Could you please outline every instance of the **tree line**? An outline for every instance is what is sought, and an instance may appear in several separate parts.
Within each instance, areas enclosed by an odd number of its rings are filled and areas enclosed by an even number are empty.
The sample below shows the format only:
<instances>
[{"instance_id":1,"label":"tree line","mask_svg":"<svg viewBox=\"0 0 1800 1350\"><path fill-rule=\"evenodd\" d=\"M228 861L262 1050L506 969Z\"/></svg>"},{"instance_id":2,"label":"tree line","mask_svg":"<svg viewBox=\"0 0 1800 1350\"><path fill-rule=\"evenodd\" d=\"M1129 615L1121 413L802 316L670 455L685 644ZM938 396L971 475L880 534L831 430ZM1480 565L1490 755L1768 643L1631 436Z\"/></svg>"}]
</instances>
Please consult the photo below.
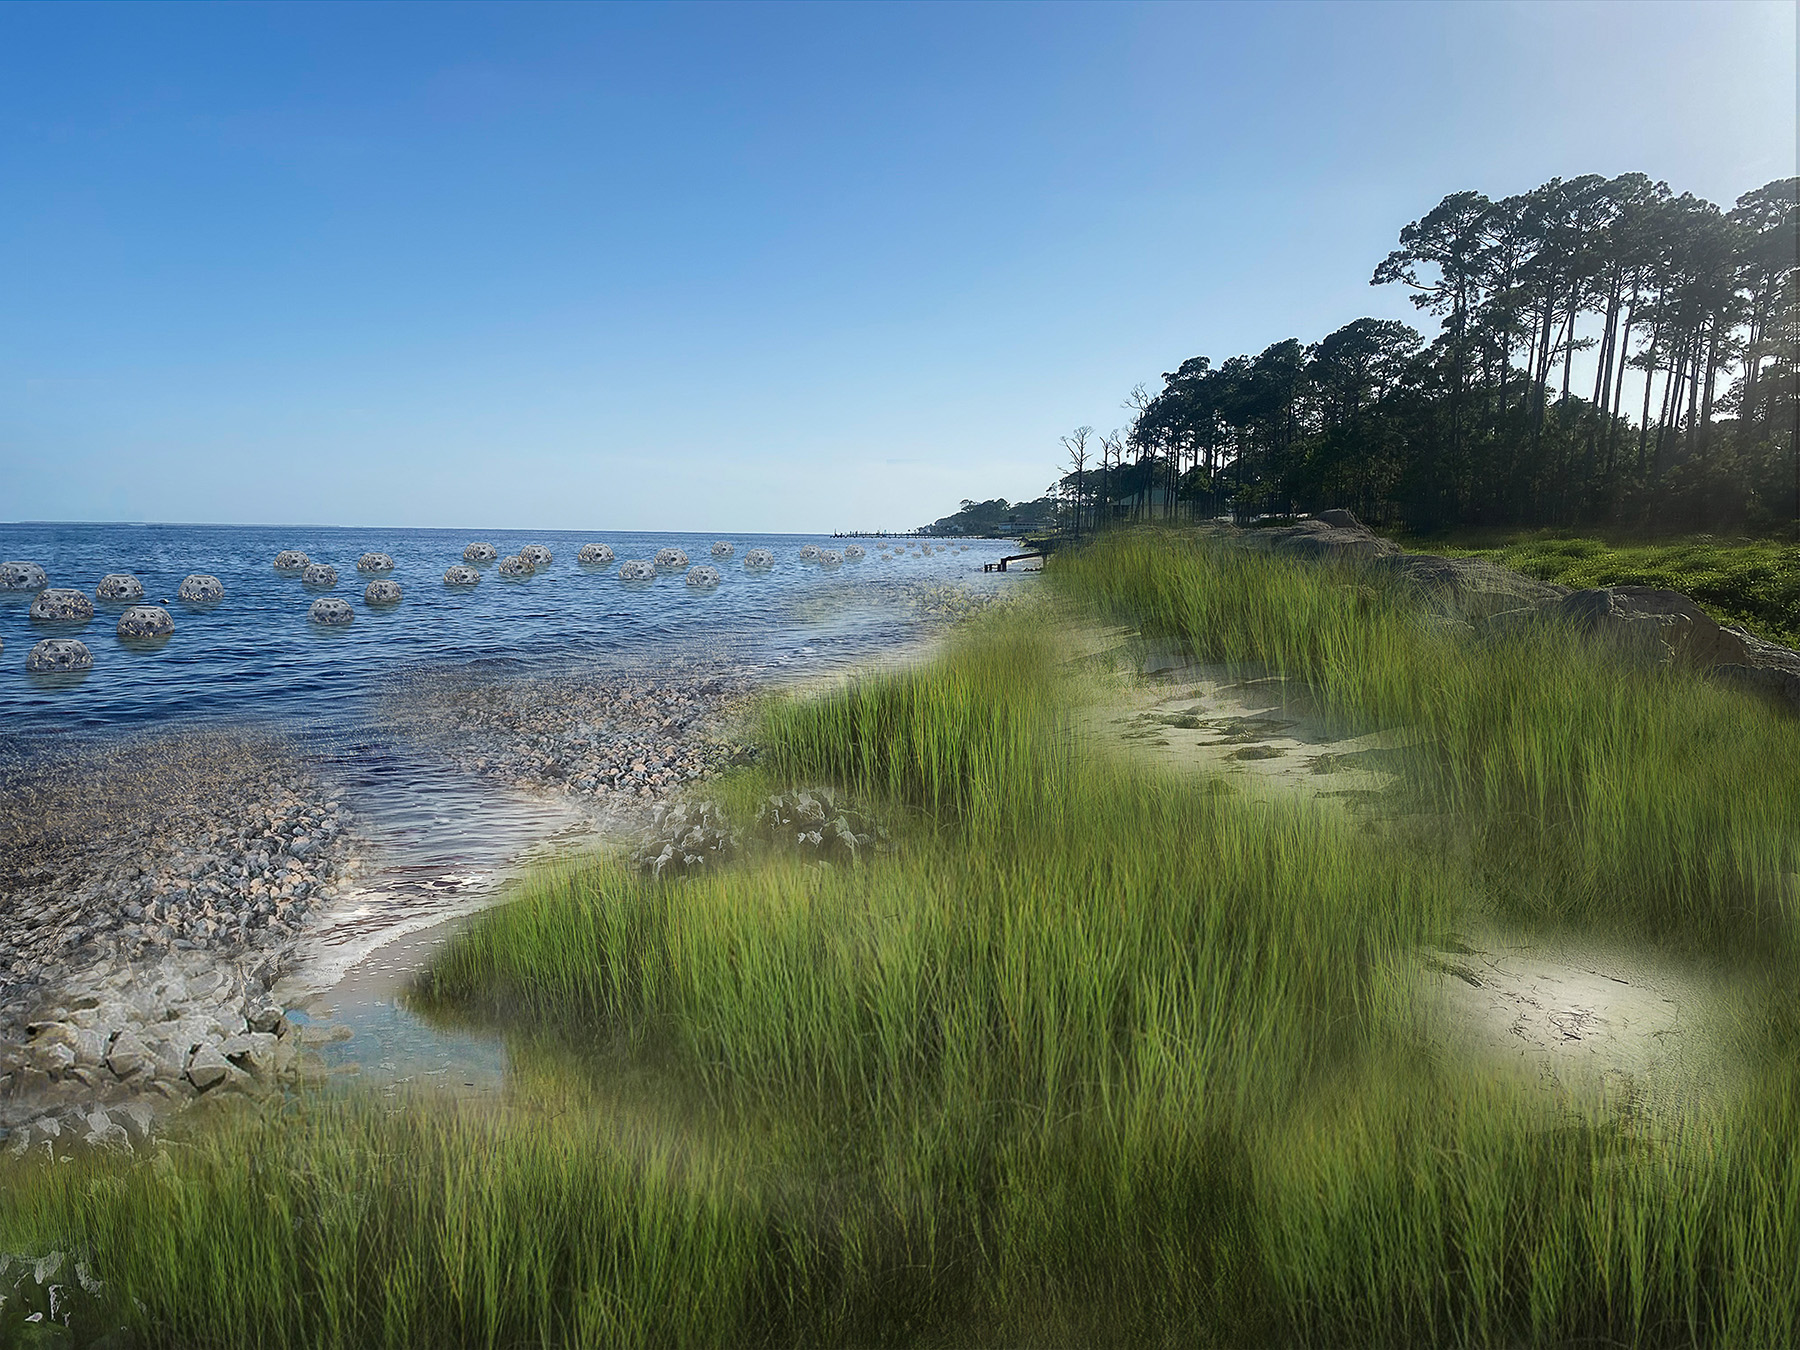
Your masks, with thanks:
<instances>
[{"instance_id":1,"label":"tree line","mask_svg":"<svg viewBox=\"0 0 1800 1350\"><path fill-rule=\"evenodd\" d=\"M1063 439L1068 467L1058 486L1065 523L1080 531L1119 517L1283 514L1346 505L1367 520L1429 530L1456 524L1551 525L1623 524L1665 529L1784 526L1800 520L1800 247L1797 178L1778 180L1740 196L1730 211L1640 174L1555 179L1529 192L1496 200L1474 191L1454 193L1400 231L1397 247L1373 269L1372 286L1401 286L1438 327L1430 341L1410 324L1363 317L1308 345L1295 338L1218 362L1196 355L1125 401L1130 425L1105 436L1085 426Z\"/></svg>"}]
</instances>

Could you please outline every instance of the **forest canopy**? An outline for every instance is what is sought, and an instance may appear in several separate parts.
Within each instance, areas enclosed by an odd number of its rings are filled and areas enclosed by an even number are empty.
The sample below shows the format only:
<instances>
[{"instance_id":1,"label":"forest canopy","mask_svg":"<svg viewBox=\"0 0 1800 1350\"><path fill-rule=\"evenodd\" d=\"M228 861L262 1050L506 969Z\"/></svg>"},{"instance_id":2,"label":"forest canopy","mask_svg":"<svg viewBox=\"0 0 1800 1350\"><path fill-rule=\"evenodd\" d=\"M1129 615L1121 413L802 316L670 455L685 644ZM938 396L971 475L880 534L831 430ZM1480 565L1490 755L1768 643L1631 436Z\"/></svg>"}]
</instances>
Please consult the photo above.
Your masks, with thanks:
<instances>
[{"instance_id":1,"label":"forest canopy","mask_svg":"<svg viewBox=\"0 0 1800 1350\"><path fill-rule=\"evenodd\" d=\"M1459 524L1530 525L1623 524L1669 530L1784 526L1800 516L1796 359L1800 341L1800 247L1793 177L1744 193L1729 211L1638 174L1554 179L1530 192L1494 200L1477 191L1456 192L1400 231L1397 247L1374 268L1371 285L1404 287L1435 335L1398 321L1361 318L1308 344L1292 337L1253 355L1183 360L1153 395L1141 386L1124 405L1134 414L1130 427L1099 438L1087 427L1064 439L1068 471L1058 486L1066 517L1078 528L1121 516L1285 513L1344 506L1373 521L1429 529Z\"/></svg>"}]
</instances>

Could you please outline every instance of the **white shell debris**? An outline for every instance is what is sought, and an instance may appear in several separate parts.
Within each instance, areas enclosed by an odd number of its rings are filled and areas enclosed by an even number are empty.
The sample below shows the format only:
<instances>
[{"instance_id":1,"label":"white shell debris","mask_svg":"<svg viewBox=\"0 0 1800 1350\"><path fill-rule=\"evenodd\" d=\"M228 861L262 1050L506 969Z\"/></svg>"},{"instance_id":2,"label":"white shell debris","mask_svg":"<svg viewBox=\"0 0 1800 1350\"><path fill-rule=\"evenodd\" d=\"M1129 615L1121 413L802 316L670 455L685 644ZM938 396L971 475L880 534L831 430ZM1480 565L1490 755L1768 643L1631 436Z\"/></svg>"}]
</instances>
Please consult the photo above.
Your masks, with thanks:
<instances>
[{"instance_id":1,"label":"white shell debris","mask_svg":"<svg viewBox=\"0 0 1800 1350\"><path fill-rule=\"evenodd\" d=\"M72 639L47 639L36 644L27 655L26 665L27 671L45 673L91 670L93 663L92 653L83 642Z\"/></svg>"},{"instance_id":2,"label":"white shell debris","mask_svg":"<svg viewBox=\"0 0 1800 1350\"><path fill-rule=\"evenodd\" d=\"M615 556L611 547L603 543L590 543L582 546L578 554L578 562L587 565L606 565L614 561Z\"/></svg>"},{"instance_id":3,"label":"white shell debris","mask_svg":"<svg viewBox=\"0 0 1800 1350\"><path fill-rule=\"evenodd\" d=\"M98 584L96 590L96 598L103 601L130 601L141 600L144 596L144 590L140 581L134 575L123 573L112 573L103 577Z\"/></svg>"},{"instance_id":4,"label":"white shell debris","mask_svg":"<svg viewBox=\"0 0 1800 1350\"><path fill-rule=\"evenodd\" d=\"M191 574L182 581L178 590L178 598L189 603L208 603L222 600L224 593L219 577L209 574Z\"/></svg>"},{"instance_id":5,"label":"white shell debris","mask_svg":"<svg viewBox=\"0 0 1800 1350\"><path fill-rule=\"evenodd\" d=\"M348 602L334 597L323 597L314 601L308 611L308 617L312 622L326 626L341 626L353 623L354 611Z\"/></svg>"},{"instance_id":6,"label":"white shell debris","mask_svg":"<svg viewBox=\"0 0 1800 1350\"><path fill-rule=\"evenodd\" d=\"M23 560L0 563L0 591L35 591L44 589L49 583L44 569L36 563Z\"/></svg>"},{"instance_id":7,"label":"white shell debris","mask_svg":"<svg viewBox=\"0 0 1800 1350\"><path fill-rule=\"evenodd\" d=\"M391 572L395 567L395 562L391 555L381 552L365 552L359 559L356 565L358 573L374 573Z\"/></svg>"},{"instance_id":8,"label":"white shell debris","mask_svg":"<svg viewBox=\"0 0 1800 1350\"><path fill-rule=\"evenodd\" d=\"M83 622L93 618L94 608L92 601L82 592L71 588L48 588L38 592L29 609L30 619L46 622Z\"/></svg>"},{"instance_id":9,"label":"white shell debris","mask_svg":"<svg viewBox=\"0 0 1800 1350\"><path fill-rule=\"evenodd\" d=\"M463 551L464 561L472 564L489 563L496 561L499 555L497 549L491 544L478 542L467 545Z\"/></svg>"},{"instance_id":10,"label":"white shell debris","mask_svg":"<svg viewBox=\"0 0 1800 1350\"><path fill-rule=\"evenodd\" d=\"M718 586L722 579L719 570L709 565L696 565L687 572L685 582L686 586L697 588L709 588Z\"/></svg>"},{"instance_id":11,"label":"white shell debris","mask_svg":"<svg viewBox=\"0 0 1800 1350\"><path fill-rule=\"evenodd\" d=\"M400 603L403 597L402 589L398 583L391 580L373 580L367 586L364 594L365 604L372 606L390 606Z\"/></svg>"},{"instance_id":12,"label":"white shell debris","mask_svg":"<svg viewBox=\"0 0 1800 1350\"><path fill-rule=\"evenodd\" d=\"M647 581L656 579L656 568L652 563L642 560L628 560L620 566L618 577L624 581Z\"/></svg>"},{"instance_id":13,"label":"white shell debris","mask_svg":"<svg viewBox=\"0 0 1800 1350\"><path fill-rule=\"evenodd\" d=\"M116 630L118 638L126 640L151 640L169 637L175 629L172 618L168 611L160 606L146 605L135 605L126 609L119 619Z\"/></svg>"},{"instance_id":14,"label":"white shell debris","mask_svg":"<svg viewBox=\"0 0 1800 1350\"><path fill-rule=\"evenodd\" d=\"M458 564L447 569L443 577L444 584L455 586L473 586L480 582L480 574L474 567Z\"/></svg>"},{"instance_id":15,"label":"white shell debris","mask_svg":"<svg viewBox=\"0 0 1800 1350\"><path fill-rule=\"evenodd\" d=\"M775 560L773 554L769 550L761 548L753 548L746 553L742 563L745 568L751 570L766 570L772 568Z\"/></svg>"}]
</instances>

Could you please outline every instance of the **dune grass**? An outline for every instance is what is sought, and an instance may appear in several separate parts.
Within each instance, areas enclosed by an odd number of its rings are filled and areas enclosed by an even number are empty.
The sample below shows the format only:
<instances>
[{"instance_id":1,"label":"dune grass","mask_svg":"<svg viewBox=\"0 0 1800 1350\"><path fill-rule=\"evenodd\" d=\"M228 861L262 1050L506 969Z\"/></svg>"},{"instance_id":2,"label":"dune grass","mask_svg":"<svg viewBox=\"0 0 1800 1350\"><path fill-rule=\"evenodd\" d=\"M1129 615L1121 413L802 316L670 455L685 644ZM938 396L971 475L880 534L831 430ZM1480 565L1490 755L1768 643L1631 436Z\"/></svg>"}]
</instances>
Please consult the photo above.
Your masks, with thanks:
<instances>
[{"instance_id":1,"label":"dune grass","mask_svg":"<svg viewBox=\"0 0 1800 1350\"><path fill-rule=\"evenodd\" d=\"M1082 688L1036 612L984 619L938 662L767 709L760 785L833 781L914 817L894 854L826 870L774 854L684 881L653 882L605 859L544 871L443 953L416 998L436 1015L510 1029L516 1080L511 1103L486 1113L328 1096L194 1130L158 1164L15 1168L0 1203L0 1243L76 1243L111 1284L114 1315L154 1345L625 1345L1772 1346L1800 1338L1791 1253L1800 1249L1800 1018L1777 988L1742 1035L1747 1086L1735 1102L1643 1119L1600 1102L1554 1106L1434 1047L1413 994L1420 951L1482 904L1505 837L1544 898L1560 868L1577 888L1616 868L1626 923L1770 956L1781 948L1779 904L1756 889L1781 859L1781 784L1767 807L1733 795L1746 819L1626 857L1607 848L1646 848L1644 811L1709 810L1677 776L1623 794L1632 756L1769 751L1787 731L1749 704L1667 701L1666 674L1625 683L1572 648L1458 649L1425 635L1397 597L1267 559L1242 561L1150 536L1061 563L1066 592L1223 659L1303 674L1338 716L1441 733L1426 785L1493 837L1472 853L1388 841L1333 809L1257 801L1092 754L1075 731ZM1618 929L1597 891L1550 913ZM1556 697L1564 746L1530 700ZM1728 766L1700 763L1699 782L1724 784ZM1513 682L1507 697L1481 695L1484 677ZM1661 705L1679 728L1639 726Z\"/></svg>"}]
</instances>

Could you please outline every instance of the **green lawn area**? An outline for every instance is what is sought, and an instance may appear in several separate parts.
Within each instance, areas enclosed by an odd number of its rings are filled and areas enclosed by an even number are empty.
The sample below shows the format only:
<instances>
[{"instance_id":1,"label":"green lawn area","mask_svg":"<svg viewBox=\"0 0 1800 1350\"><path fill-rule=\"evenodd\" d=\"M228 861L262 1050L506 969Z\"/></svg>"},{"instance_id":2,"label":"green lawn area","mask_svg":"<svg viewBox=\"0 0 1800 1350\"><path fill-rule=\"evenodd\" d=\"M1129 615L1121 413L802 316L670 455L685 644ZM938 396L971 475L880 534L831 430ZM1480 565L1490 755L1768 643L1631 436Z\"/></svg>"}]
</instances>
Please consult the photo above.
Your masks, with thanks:
<instances>
[{"instance_id":1,"label":"green lawn area","mask_svg":"<svg viewBox=\"0 0 1800 1350\"><path fill-rule=\"evenodd\" d=\"M1430 537L1404 537L1397 541L1410 550L1456 556L1481 555L1539 579L1578 588L1628 584L1670 589L1687 594L1721 622L1740 625L1752 633L1787 646L1800 646L1800 545L1783 540L1719 538L1705 535L1664 542L1640 542L1539 531L1469 531Z\"/></svg>"}]
</instances>

